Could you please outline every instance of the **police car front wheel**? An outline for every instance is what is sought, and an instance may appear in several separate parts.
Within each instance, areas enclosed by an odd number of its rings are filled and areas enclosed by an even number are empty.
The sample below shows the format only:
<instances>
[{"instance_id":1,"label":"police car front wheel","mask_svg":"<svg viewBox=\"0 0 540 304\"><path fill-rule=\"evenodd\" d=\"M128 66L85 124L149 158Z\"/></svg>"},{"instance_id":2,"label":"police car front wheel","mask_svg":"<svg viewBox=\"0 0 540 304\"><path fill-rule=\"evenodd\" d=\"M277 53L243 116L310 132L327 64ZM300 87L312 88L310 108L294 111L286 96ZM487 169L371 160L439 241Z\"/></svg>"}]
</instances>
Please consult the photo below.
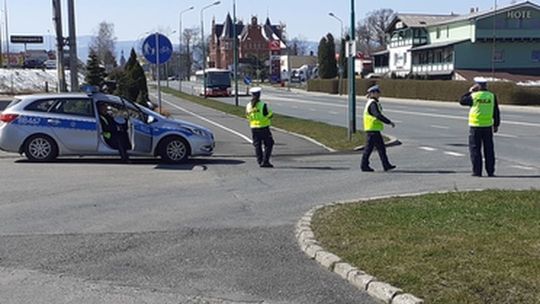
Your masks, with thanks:
<instances>
[{"instance_id":1,"label":"police car front wheel","mask_svg":"<svg viewBox=\"0 0 540 304\"><path fill-rule=\"evenodd\" d=\"M24 149L25 156L31 161L52 161L57 157L58 153L58 149L56 144L53 139L46 135L38 134L32 136L28 138L25 144Z\"/></svg>"},{"instance_id":2,"label":"police car front wheel","mask_svg":"<svg viewBox=\"0 0 540 304\"><path fill-rule=\"evenodd\" d=\"M159 153L162 160L168 163L181 163L186 161L189 155L189 146L185 140L179 137L170 137L163 140L161 145Z\"/></svg>"}]
</instances>

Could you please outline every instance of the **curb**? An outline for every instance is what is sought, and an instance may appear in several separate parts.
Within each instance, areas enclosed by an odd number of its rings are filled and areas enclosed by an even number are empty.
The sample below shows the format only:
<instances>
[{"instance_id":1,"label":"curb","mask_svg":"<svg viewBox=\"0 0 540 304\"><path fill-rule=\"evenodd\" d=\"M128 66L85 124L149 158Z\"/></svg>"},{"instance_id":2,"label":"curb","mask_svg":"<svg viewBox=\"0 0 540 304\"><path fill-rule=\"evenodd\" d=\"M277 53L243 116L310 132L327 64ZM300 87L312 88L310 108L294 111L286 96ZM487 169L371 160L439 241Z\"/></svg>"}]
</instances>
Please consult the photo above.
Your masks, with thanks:
<instances>
[{"instance_id":1,"label":"curb","mask_svg":"<svg viewBox=\"0 0 540 304\"><path fill-rule=\"evenodd\" d=\"M381 281L359 269L345 262L338 256L324 249L316 239L311 227L312 216L321 208L360 202L377 199L393 197L402 197L426 194L426 192L410 194L375 197L350 201L342 201L323 205L319 205L309 210L297 223L295 227L295 234L299 245L302 251L311 258L315 260L325 268L337 274L348 282L362 291L366 292L371 296L388 304L424 304L423 300L411 294L405 293L403 290Z\"/></svg>"},{"instance_id":2,"label":"curb","mask_svg":"<svg viewBox=\"0 0 540 304\"><path fill-rule=\"evenodd\" d=\"M383 135L389 138L390 140L387 142L385 144L386 147L391 147L401 145L401 142L395 137L388 135ZM353 149L355 151L362 151L365 147L365 145L361 145L363 146L358 146Z\"/></svg>"},{"instance_id":3,"label":"curb","mask_svg":"<svg viewBox=\"0 0 540 304\"><path fill-rule=\"evenodd\" d=\"M279 128L272 126L271 128L281 132L295 136L306 140L312 143L325 149L329 152L333 152L331 153L337 152L337 150L331 148L321 143L314 139L304 135L289 131Z\"/></svg>"}]
</instances>

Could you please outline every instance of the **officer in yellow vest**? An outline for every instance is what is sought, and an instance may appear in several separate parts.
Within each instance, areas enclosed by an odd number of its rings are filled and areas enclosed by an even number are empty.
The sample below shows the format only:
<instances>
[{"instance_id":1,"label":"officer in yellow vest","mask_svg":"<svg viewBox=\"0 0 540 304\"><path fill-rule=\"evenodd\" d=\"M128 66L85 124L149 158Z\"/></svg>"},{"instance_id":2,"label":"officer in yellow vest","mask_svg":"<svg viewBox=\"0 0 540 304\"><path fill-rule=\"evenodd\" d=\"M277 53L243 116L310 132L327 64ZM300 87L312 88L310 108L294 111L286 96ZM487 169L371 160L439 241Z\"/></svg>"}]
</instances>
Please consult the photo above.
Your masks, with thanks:
<instances>
[{"instance_id":1,"label":"officer in yellow vest","mask_svg":"<svg viewBox=\"0 0 540 304\"><path fill-rule=\"evenodd\" d=\"M366 133L367 139L367 143L364 150L361 165L361 170L365 172L370 172L375 171L369 165L369 158L374 148L376 148L380 157L385 172L396 168L396 166L390 163L387 156L384 140L381 134L384 128L384 124L388 124L395 128L395 124L382 114L382 107L379 102L380 93L381 93L379 86L376 85L371 87L367 90L368 96L368 100L365 107L363 116L364 130Z\"/></svg>"},{"instance_id":2,"label":"officer in yellow vest","mask_svg":"<svg viewBox=\"0 0 540 304\"><path fill-rule=\"evenodd\" d=\"M493 177L495 173L495 157L493 139L493 133L496 133L500 124L500 112L495 94L491 92L487 89L487 80L480 77L474 78L475 84L469 90L469 92L463 96L460 101L461 105L470 107L469 118L469 148L472 165L472 176L482 176L482 146L484 151L485 167L488 176Z\"/></svg>"},{"instance_id":3,"label":"officer in yellow vest","mask_svg":"<svg viewBox=\"0 0 540 304\"><path fill-rule=\"evenodd\" d=\"M252 133L252 137L258 164L263 168L272 168L273 166L270 162L274 141L270 130L271 122L273 115L272 111L268 105L260 99L262 89L259 87L250 88L250 91L252 98L251 102L246 105L246 116L249 121ZM264 143L264 151L262 146Z\"/></svg>"}]
</instances>

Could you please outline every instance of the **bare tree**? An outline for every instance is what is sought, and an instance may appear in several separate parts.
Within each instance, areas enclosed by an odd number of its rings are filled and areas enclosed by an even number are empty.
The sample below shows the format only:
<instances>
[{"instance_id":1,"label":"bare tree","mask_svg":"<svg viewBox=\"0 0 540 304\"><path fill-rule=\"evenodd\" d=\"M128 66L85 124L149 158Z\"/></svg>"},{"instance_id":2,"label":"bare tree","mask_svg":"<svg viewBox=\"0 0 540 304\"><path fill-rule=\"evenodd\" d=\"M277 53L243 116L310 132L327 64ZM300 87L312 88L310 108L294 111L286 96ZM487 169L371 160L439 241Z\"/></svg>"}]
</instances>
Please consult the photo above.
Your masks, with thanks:
<instances>
[{"instance_id":1,"label":"bare tree","mask_svg":"<svg viewBox=\"0 0 540 304\"><path fill-rule=\"evenodd\" d=\"M192 73L192 68L195 60L194 57L194 50L198 43L199 49L201 46L199 42L200 41L199 28L188 28L183 30L183 39L182 50L180 50L181 54L181 64L183 68L182 71L185 71L183 77L189 77Z\"/></svg>"},{"instance_id":2,"label":"bare tree","mask_svg":"<svg viewBox=\"0 0 540 304\"><path fill-rule=\"evenodd\" d=\"M99 60L101 64L103 64L107 72L109 72L118 65L117 64L115 53L115 46L117 38L115 37L114 30L114 24L103 21L99 25L96 36L93 37L90 45L90 49L97 55Z\"/></svg>"},{"instance_id":3,"label":"bare tree","mask_svg":"<svg viewBox=\"0 0 540 304\"><path fill-rule=\"evenodd\" d=\"M291 47L291 54L294 55L303 56L308 54L309 50L309 44L306 38L300 35L292 39L289 43L289 47Z\"/></svg>"},{"instance_id":4,"label":"bare tree","mask_svg":"<svg viewBox=\"0 0 540 304\"><path fill-rule=\"evenodd\" d=\"M368 13L366 18L358 23L356 31L359 39L359 48L365 52L370 53L373 51L387 48L386 47L386 33L385 31L390 24L395 14L392 9L380 9Z\"/></svg>"}]
</instances>

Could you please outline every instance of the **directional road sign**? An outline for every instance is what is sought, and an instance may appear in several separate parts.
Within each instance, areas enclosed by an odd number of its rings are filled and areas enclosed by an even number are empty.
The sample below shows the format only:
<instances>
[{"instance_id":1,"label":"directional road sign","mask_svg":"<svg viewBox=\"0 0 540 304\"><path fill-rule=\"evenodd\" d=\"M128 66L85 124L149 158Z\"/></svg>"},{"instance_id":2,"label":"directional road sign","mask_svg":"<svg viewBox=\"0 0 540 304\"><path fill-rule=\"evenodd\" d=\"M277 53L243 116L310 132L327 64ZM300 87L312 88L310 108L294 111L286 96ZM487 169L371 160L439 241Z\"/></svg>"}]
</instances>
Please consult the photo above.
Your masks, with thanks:
<instances>
[{"instance_id":1,"label":"directional road sign","mask_svg":"<svg viewBox=\"0 0 540 304\"><path fill-rule=\"evenodd\" d=\"M172 43L167 37L159 33L155 33L148 36L145 40L142 46L142 51L144 56L150 63L155 64L162 64L166 62L171 58L173 51ZM159 52L155 51L159 49Z\"/></svg>"}]
</instances>

